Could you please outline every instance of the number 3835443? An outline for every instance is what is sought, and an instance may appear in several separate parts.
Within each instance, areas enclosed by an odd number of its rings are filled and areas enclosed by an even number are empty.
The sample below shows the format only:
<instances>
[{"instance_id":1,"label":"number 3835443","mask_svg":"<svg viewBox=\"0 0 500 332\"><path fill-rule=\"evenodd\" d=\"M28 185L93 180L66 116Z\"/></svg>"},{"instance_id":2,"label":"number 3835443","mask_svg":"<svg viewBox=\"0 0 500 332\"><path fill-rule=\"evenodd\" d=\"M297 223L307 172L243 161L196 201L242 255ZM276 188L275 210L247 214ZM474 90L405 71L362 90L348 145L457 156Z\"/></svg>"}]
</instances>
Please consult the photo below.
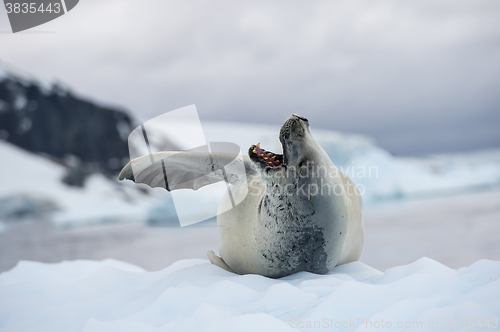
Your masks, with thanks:
<instances>
[{"instance_id":1,"label":"number 3835443","mask_svg":"<svg viewBox=\"0 0 500 332\"><path fill-rule=\"evenodd\" d=\"M5 3L6 10L8 14L14 13L16 14L20 13L25 14L43 13L46 12L59 14L62 10L60 2L55 2L46 4L42 3L41 4L33 3Z\"/></svg>"}]
</instances>

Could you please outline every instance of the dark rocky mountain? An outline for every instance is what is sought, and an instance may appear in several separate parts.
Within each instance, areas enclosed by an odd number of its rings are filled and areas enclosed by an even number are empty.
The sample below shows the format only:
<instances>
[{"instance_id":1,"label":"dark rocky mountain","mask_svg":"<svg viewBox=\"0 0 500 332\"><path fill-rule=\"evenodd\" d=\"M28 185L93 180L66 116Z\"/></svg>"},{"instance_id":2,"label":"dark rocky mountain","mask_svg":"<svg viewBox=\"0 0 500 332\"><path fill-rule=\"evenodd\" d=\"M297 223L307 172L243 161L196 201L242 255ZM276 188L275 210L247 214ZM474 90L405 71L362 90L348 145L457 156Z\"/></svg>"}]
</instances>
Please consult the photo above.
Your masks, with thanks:
<instances>
[{"instance_id":1,"label":"dark rocky mountain","mask_svg":"<svg viewBox=\"0 0 500 332\"><path fill-rule=\"evenodd\" d=\"M98 172L111 176L115 175L129 159L127 139L130 132L135 127L134 120L125 111L100 106L88 100L83 99L76 96L68 90L55 85L47 87L33 80L28 79L6 72L0 72L0 139L7 141L31 152L42 153L67 166L68 172L64 180L68 184L82 186L86 175Z\"/></svg>"}]
</instances>

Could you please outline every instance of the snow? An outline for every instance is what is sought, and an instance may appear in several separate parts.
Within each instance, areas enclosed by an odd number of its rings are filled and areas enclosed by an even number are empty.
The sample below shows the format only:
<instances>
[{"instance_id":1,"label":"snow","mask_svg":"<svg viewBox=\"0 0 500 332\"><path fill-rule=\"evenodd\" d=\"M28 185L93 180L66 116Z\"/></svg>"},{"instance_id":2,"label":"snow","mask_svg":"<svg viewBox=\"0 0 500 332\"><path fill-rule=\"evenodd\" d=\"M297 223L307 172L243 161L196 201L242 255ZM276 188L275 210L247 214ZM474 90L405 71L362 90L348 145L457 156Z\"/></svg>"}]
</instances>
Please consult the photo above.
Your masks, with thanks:
<instances>
[{"instance_id":1,"label":"snow","mask_svg":"<svg viewBox=\"0 0 500 332\"><path fill-rule=\"evenodd\" d=\"M363 330L371 325L391 324L395 331L404 330L396 325L415 324L413 330L429 329L429 324L437 324L435 330L448 330L445 324L451 324L453 319L471 319L474 324L488 320L491 327L500 315L500 261L479 260L470 266L454 270L426 257L407 265L395 267L382 272L360 262L339 266L326 275L319 275L303 272L279 279L271 279L255 275L234 275L200 259L182 260L158 272L146 272L139 267L113 260L97 261L77 261L48 264L22 261L11 271L0 274L0 328L4 331L196 331L308 331L339 327L344 331Z\"/></svg>"},{"instance_id":2,"label":"snow","mask_svg":"<svg viewBox=\"0 0 500 332\"><path fill-rule=\"evenodd\" d=\"M172 111L168 112L149 120L145 121L139 126L132 131L128 138L130 155L131 159L146 155L151 152L153 153L162 151L177 150L187 150L203 146L207 144L201 123L195 105L191 105ZM143 130L146 133L149 145L149 148L145 141Z\"/></svg>"},{"instance_id":3,"label":"snow","mask_svg":"<svg viewBox=\"0 0 500 332\"><path fill-rule=\"evenodd\" d=\"M21 110L25 108L28 104L28 100L25 95L20 92L15 96L15 99L13 103L14 109L19 110Z\"/></svg>"},{"instance_id":4,"label":"snow","mask_svg":"<svg viewBox=\"0 0 500 332\"><path fill-rule=\"evenodd\" d=\"M145 195L140 193L134 184L130 183L119 184L101 175L93 175L87 180L85 188L68 187L61 180L66 172L64 167L42 156L22 150L8 143L0 141L0 154L3 160L8 161L2 163L1 169L3 174L8 174L3 179L0 189L0 201L15 201L17 197L43 197L59 208L53 215L53 221L62 226L78 226L113 222L140 221L145 220L151 205L156 203L166 194L161 191L156 191L151 195ZM0 215L5 215L6 211Z\"/></svg>"}]
</instances>

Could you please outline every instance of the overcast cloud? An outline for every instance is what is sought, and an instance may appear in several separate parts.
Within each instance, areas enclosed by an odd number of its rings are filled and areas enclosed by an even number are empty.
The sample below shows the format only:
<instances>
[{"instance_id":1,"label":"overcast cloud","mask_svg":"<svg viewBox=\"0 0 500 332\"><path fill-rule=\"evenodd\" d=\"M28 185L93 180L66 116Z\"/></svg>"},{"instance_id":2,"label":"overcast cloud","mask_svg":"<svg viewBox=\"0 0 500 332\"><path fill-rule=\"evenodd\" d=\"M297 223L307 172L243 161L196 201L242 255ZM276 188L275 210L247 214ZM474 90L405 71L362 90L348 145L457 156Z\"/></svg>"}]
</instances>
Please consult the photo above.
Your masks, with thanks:
<instances>
[{"instance_id":1,"label":"overcast cloud","mask_svg":"<svg viewBox=\"0 0 500 332\"><path fill-rule=\"evenodd\" d=\"M103 104L118 105L145 119L195 103L202 118L259 122L281 123L287 115L294 112L309 118L313 127L362 133L372 136L380 145L397 154L416 154L475 150L500 146L500 2L495 0L343 1L179 1L81 0L76 8L59 19L23 33L11 34L4 7L0 12L0 59L43 79L63 81L77 94L92 98Z\"/></svg>"}]
</instances>

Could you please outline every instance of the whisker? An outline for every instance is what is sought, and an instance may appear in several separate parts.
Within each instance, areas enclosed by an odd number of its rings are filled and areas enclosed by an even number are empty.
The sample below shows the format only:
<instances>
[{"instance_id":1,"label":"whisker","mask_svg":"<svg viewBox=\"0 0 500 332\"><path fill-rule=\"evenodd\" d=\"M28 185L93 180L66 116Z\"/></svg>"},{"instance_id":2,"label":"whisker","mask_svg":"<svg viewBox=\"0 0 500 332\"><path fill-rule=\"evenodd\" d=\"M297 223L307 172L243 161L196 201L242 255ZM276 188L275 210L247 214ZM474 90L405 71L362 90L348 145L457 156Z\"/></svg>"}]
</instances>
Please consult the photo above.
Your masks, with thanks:
<instances>
[{"instance_id":1,"label":"whisker","mask_svg":"<svg viewBox=\"0 0 500 332\"><path fill-rule=\"evenodd\" d=\"M276 123L281 124L288 118L289 114L286 113L286 111L282 110L281 111L275 112L273 114L274 119L275 117Z\"/></svg>"},{"instance_id":2,"label":"whisker","mask_svg":"<svg viewBox=\"0 0 500 332\"><path fill-rule=\"evenodd\" d=\"M282 119L281 118L282 122L288 118L291 114L288 113L284 110L281 111Z\"/></svg>"}]
</instances>

